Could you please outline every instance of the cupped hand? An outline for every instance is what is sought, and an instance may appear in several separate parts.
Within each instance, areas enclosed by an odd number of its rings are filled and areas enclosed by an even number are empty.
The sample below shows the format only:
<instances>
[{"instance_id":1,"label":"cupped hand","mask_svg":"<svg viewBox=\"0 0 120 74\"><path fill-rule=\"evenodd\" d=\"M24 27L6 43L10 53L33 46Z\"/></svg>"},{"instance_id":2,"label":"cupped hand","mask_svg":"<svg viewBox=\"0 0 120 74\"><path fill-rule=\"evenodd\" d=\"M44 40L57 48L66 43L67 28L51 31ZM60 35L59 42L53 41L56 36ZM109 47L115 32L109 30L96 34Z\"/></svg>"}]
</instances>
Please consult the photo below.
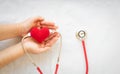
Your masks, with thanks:
<instances>
[{"instance_id":1,"label":"cupped hand","mask_svg":"<svg viewBox=\"0 0 120 74\"><path fill-rule=\"evenodd\" d=\"M56 27L55 24L52 22L46 21L41 17L32 17L34 18L30 18L18 24L20 28L20 36L24 36L34 27L42 27L40 28L45 27L46 27L50 29L55 30L57 29L57 25Z\"/></svg>"},{"instance_id":2,"label":"cupped hand","mask_svg":"<svg viewBox=\"0 0 120 74\"><path fill-rule=\"evenodd\" d=\"M39 43L31 37L30 38L26 38L23 43L25 44L23 44L25 49L26 51L27 49L27 52L35 54L38 54L45 51L49 50L58 39L59 39L60 35L58 32L53 32L55 33L49 34L51 35L47 38L41 43Z\"/></svg>"}]
</instances>

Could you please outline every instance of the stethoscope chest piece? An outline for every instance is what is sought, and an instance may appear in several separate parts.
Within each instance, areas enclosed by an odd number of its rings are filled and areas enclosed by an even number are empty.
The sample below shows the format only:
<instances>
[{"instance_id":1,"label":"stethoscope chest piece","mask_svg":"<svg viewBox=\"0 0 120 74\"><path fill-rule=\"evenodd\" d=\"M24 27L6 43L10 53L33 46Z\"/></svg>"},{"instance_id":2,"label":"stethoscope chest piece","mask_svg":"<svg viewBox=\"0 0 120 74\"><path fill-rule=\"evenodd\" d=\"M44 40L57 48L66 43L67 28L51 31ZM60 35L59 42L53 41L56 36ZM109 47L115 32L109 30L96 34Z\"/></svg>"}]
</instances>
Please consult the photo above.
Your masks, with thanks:
<instances>
[{"instance_id":1,"label":"stethoscope chest piece","mask_svg":"<svg viewBox=\"0 0 120 74\"><path fill-rule=\"evenodd\" d=\"M78 30L76 33L76 35L77 39L81 39L79 40L85 39L86 35L86 32L83 30Z\"/></svg>"},{"instance_id":2,"label":"stethoscope chest piece","mask_svg":"<svg viewBox=\"0 0 120 74\"><path fill-rule=\"evenodd\" d=\"M87 33L83 30L78 30L76 33L76 35L77 39L81 40L82 45L84 54L86 66L86 73L84 74L88 74L88 71L89 67L87 54L85 42L86 34Z\"/></svg>"}]
</instances>

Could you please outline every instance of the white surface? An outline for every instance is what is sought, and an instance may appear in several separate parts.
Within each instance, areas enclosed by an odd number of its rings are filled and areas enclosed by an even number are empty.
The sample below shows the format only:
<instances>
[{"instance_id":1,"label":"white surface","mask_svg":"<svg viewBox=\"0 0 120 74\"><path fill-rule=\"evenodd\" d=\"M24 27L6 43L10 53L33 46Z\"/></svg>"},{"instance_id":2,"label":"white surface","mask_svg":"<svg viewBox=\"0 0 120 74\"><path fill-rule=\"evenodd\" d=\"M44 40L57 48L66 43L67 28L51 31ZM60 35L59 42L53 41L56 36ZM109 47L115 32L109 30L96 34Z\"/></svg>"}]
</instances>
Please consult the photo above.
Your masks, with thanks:
<instances>
[{"instance_id":1,"label":"white surface","mask_svg":"<svg viewBox=\"0 0 120 74\"><path fill-rule=\"evenodd\" d=\"M81 48L81 43L76 39L75 34L76 30L79 29L83 29L87 31L87 35L86 42L88 56L89 62L89 74L120 74L120 57L119 59L120 53L120 5L120 1L114 0L85 0L84 1L80 0L67 0L69 1L61 0L43 0L45 1L39 0L1 0L0 3L0 23L6 23L19 22L29 17L36 16L42 16L48 20L53 21L59 26L59 32L61 32L63 37L63 43L61 59L60 65L59 74L85 74L85 65L82 47ZM38 74L34 67L29 61L26 56L24 56L13 62L0 70L0 74ZM53 74L54 69L56 61L57 53L57 47L59 43L60 42L57 42L50 51L43 53L39 55L33 55L33 56L35 60L41 68L43 70L44 74ZM14 44L19 40L11 39L13 40L1 41L0 42L0 49L2 49Z\"/></svg>"}]
</instances>

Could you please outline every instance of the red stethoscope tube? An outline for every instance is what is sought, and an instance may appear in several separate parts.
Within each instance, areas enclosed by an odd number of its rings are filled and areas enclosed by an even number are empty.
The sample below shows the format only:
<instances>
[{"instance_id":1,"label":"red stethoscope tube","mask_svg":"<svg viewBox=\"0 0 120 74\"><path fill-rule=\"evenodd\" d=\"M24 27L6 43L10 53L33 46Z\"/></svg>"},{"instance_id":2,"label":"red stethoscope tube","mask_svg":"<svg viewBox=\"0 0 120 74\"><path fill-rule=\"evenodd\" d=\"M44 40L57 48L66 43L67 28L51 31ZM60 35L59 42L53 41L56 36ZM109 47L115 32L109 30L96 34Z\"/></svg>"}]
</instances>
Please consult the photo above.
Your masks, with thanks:
<instances>
[{"instance_id":1,"label":"red stethoscope tube","mask_svg":"<svg viewBox=\"0 0 120 74\"><path fill-rule=\"evenodd\" d=\"M55 73L53 74L58 74L59 64L56 64Z\"/></svg>"},{"instance_id":2,"label":"red stethoscope tube","mask_svg":"<svg viewBox=\"0 0 120 74\"><path fill-rule=\"evenodd\" d=\"M85 74L88 74L89 67L87 54L86 49L85 41L86 33L85 31L81 30L76 33L76 37L80 40L81 40L83 49L84 55L85 60L86 70Z\"/></svg>"},{"instance_id":3,"label":"red stethoscope tube","mask_svg":"<svg viewBox=\"0 0 120 74\"><path fill-rule=\"evenodd\" d=\"M82 40L82 43L84 54L86 66L86 74L88 74L88 61L86 49L85 42L86 41Z\"/></svg>"},{"instance_id":4,"label":"red stethoscope tube","mask_svg":"<svg viewBox=\"0 0 120 74\"><path fill-rule=\"evenodd\" d=\"M39 74L43 74L43 73L39 67L37 67L37 72L38 70Z\"/></svg>"}]
</instances>

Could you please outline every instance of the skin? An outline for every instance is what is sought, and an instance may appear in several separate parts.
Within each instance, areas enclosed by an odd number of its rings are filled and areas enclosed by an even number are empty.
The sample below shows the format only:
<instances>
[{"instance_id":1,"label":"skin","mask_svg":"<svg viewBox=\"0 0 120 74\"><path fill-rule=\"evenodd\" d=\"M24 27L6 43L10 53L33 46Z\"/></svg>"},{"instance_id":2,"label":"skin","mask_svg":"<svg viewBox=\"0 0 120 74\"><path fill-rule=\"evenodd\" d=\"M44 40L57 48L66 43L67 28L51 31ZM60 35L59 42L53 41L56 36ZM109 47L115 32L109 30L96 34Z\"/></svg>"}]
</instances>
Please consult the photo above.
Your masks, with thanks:
<instances>
[{"instance_id":1,"label":"skin","mask_svg":"<svg viewBox=\"0 0 120 74\"><path fill-rule=\"evenodd\" d=\"M14 24L1 24L0 27L0 40L3 40L11 38L20 36L22 37L26 35L31 29L33 27L47 27L52 30L56 30L57 29L57 25L56 27L55 24L52 22L45 21L42 17L32 17L34 18L30 18L22 22ZM39 43L32 38L31 37L27 38L23 41L23 45L25 49L26 50L30 53L35 54L39 54L48 50L53 46L58 39L60 35L58 32L53 32L55 33L51 33L49 37L45 39L42 43ZM25 53L22 47L21 42L17 43L17 44L7 48L0 51L0 68L4 67L6 65L23 56Z\"/></svg>"}]
</instances>

